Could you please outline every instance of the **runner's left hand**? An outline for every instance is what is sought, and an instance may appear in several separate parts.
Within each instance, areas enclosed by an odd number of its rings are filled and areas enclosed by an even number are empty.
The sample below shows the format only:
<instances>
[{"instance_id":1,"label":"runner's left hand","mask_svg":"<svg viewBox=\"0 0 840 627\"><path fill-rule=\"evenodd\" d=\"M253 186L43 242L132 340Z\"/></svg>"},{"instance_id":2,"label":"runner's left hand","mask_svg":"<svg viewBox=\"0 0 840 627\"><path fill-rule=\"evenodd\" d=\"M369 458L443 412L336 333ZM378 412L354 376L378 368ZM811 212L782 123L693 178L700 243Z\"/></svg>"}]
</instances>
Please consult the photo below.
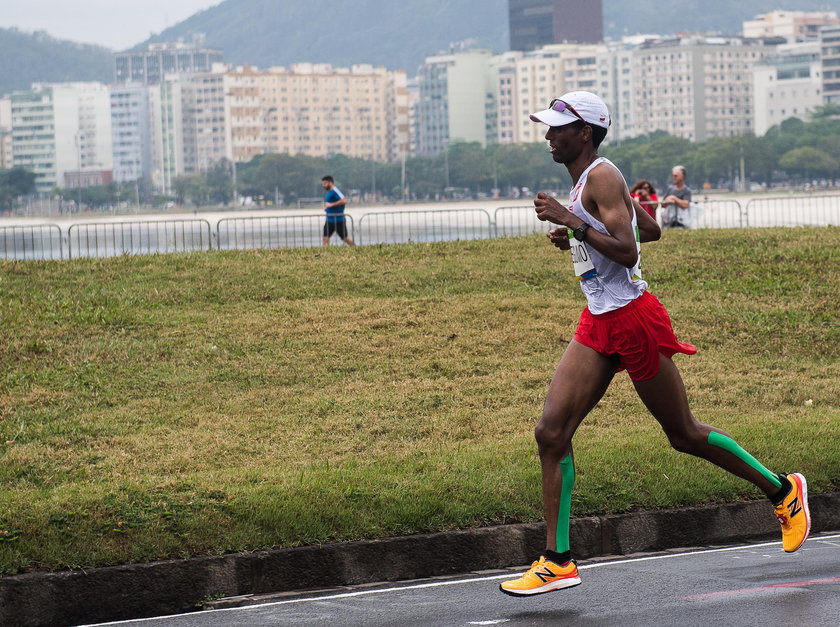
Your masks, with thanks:
<instances>
[{"instance_id":1,"label":"runner's left hand","mask_svg":"<svg viewBox=\"0 0 840 627\"><path fill-rule=\"evenodd\" d=\"M544 192L539 192L534 200L535 209L538 219L542 221L548 221L554 224L560 225L564 224L568 225L568 220L573 215L566 207L562 205L555 199Z\"/></svg>"}]
</instances>

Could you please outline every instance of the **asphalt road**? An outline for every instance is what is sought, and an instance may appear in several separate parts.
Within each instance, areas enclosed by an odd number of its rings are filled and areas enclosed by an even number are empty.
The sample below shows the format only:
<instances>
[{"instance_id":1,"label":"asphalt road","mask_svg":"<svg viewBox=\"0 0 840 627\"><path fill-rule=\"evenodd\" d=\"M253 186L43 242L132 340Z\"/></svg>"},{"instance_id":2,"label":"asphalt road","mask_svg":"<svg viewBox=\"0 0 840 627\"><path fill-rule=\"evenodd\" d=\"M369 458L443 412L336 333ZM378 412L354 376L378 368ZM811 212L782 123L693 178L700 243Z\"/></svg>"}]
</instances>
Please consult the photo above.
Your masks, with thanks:
<instances>
[{"instance_id":1,"label":"asphalt road","mask_svg":"<svg viewBox=\"0 0 840 627\"><path fill-rule=\"evenodd\" d=\"M487 625L524 626L573 625L577 626L720 625L732 627L764 625L837 626L840 621L840 533L815 535L795 554L784 554L779 542L621 558L592 560L580 564L582 586L529 598L512 598L498 592L498 583L522 569L467 574L460 577L373 586L366 586L337 593L304 593L257 605L150 619L104 624L158 627L209 627L285 625L376 626L450 626Z\"/></svg>"}]
</instances>

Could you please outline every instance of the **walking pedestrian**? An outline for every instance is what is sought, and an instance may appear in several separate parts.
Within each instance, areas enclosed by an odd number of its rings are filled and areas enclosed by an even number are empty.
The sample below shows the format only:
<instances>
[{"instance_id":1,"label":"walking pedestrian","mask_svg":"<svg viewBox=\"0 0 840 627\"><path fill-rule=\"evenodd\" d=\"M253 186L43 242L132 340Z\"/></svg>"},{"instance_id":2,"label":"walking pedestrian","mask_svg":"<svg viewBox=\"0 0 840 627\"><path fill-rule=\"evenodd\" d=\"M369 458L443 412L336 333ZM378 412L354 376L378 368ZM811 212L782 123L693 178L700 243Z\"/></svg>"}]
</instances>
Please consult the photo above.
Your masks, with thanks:
<instances>
[{"instance_id":1,"label":"walking pedestrian","mask_svg":"<svg viewBox=\"0 0 840 627\"><path fill-rule=\"evenodd\" d=\"M354 245L353 240L349 236L347 230L345 212L346 200L343 194L335 184L333 176L326 175L322 177L322 186L326 191L324 202L324 207L326 215L326 220L323 229L323 235L322 242L323 246L328 246L333 233L337 233L340 238L348 245Z\"/></svg>"}]
</instances>

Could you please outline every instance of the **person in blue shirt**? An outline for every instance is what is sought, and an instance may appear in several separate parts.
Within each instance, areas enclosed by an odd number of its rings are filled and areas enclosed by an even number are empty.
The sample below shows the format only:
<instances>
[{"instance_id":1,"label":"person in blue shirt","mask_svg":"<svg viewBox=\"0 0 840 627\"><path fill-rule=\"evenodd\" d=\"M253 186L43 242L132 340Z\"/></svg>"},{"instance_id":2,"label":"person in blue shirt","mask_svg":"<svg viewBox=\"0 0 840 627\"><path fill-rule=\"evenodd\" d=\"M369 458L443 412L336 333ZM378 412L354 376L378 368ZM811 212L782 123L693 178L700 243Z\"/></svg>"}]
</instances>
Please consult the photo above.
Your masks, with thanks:
<instances>
[{"instance_id":1,"label":"person in blue shirt","mask_svg":"<svg viewBox=\"0 0 840 627\"><path fill-rule=\"evenodd\" d=\"M326 220L323 230L323 245L328 247L332 234L336 232L346 245L354 245L353 241L348 235L344 212L346 200L343 194L336 185L332 176L327 175L322 178L321 183L326 192L324 200L324 205L326 216Z\"/></svg>"}]
</instances>

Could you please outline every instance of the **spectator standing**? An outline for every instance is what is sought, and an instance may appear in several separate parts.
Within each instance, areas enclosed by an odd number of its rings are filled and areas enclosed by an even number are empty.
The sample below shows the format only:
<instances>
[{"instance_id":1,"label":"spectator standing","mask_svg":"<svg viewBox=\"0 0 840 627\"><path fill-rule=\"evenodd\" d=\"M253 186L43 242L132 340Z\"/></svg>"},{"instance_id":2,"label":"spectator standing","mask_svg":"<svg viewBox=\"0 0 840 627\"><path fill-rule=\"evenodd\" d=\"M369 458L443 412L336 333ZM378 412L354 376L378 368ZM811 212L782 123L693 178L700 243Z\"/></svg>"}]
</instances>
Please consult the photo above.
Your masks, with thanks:
<instances>
[{"instance_id":1,"label":"spectator standing","mask_svg":"<svg viewBox=\"0 0 840 627\"><path fill-rule=\"evenodd\" d=\"M662 201L663 212L662 219L662 226L665 228L688 228L686 222L683 218L684 212L688 209L692 199L692 192L685 182L687 174L685 167L681 165L676 165L672 170L672 183L668 188L666 192L665 197Z\"/></svg>"},{"instance_id":2,"label":"spectator standing","mask_svg":"<svg viewBox=\"0 0 840 627\"><path fill-rule=\"evenodd\" d=\"M321 179L322 186L326 191L324 202L324 207L326 215L326 221L324 225L322 242L324 246L328 246L333 233L337 233L346 245L354 245L353 241L348 235L346 223L346 217L344 213L346 204L346 200L343 194L335 184L333 176L326 175Z\"/></svg>"}]
</instances>

